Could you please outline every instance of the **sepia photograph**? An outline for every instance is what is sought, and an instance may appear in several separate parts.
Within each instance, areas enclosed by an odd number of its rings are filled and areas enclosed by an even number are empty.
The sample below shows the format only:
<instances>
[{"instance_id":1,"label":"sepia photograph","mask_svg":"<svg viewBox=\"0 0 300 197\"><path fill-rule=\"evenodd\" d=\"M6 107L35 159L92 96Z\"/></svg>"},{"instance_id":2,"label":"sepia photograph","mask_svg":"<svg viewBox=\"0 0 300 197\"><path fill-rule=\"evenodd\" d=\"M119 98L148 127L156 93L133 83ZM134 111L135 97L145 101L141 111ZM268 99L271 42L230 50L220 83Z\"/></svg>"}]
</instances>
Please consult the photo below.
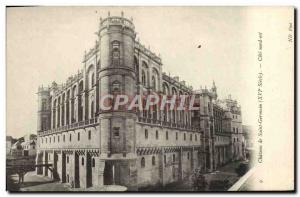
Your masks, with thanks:
<instances>
[{"instance_id":1,"label":"sepia photograph","mask_svg":"<svg viewBox=\"0 0 300 197\"><path fill-rule=\"evenodd\" d=\"M223 6L54 6L6 6L6 191L11 192L184 192L295 191L294 88L295 8L291 6L255 6L237 7Z\"/></svg>"}]
</instances>

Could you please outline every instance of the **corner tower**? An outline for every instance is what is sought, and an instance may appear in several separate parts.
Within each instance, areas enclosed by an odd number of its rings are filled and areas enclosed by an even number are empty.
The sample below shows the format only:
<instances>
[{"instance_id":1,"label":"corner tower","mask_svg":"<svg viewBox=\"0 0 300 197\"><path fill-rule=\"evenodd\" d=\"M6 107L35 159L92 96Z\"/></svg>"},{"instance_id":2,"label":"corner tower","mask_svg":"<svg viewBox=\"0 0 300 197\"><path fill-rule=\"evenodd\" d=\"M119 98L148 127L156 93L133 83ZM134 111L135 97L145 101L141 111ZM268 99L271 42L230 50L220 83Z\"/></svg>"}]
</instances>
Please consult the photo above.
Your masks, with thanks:
<instances>
[{"instance_id":1,"label":"corner tower","mask_svg":"<svg viewBox=\"0 0 300 197\"><path fill-rule=\"evenodd\" d=\"M51 112L50 105L50 92L49 88L40 86L38 89L38 94L37 92L38 98L38 104L37 127L37 133L50 129L51 121L50 110Z\"/></svg>"},{"instance_id":2,"label":"corner tower","mask_svg":"<svg viewBox=\"0 0 300 197\"><path fill-rule=\"evenodd\" d=\"M99 38L100 58L101 62L99 76L100 99L106 95L120 94L125 95L136 95L136 74L134 68L134 46L136 33L135 32L133 22L125 18L122 13L121 17L108 15L108 17L104 19L100 19L100 25L98 33ZM115 184L127 186L129 190L133 190L137 185L137 171L136 164L135 141L135 124L137 116L135 112L125 110L111 111L102 111L101 108L99 113L100 133L101 133L100 144L101 150L100 159L104 165L102 165L103 169L103 184Z\"/></svg>"}]
</instances>

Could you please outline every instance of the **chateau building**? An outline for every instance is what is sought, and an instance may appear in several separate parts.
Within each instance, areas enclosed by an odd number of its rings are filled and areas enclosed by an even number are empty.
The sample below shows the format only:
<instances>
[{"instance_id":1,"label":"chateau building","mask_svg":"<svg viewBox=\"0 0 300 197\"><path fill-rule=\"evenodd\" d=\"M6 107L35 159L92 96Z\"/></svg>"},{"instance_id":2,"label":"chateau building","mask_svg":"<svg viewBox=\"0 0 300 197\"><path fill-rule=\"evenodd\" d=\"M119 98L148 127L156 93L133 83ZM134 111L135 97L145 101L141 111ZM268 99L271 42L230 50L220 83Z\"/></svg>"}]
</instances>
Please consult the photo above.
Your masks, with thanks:
<instances>
[{"instance_id":1,"label":"chateau building","mask_svg":"<svg viewBox=\"0 0 300 197\"><path fill-rule=\"evenodd\" d=\"M84 55L83 62L83 69L73 76L69 77L66 83L60 84L53 82L51 86L38 88L38 122L37 127L38 137L37 141L38 149L36 160L37 164L52 164L53 170L46 167L37 167L37 174L49 176L76 187L86 188L93 186L116 184L126 186L130 190L135 190L147 186L164 185L189 178L194 169L199 168L205 172L214 170L219 166L229 161L243 158L243 145L241 119L241 111L236 101L229 98L223 101L217 100L217 89L214 83L211 89L203 89L195 91L183 81L165 74L162 70L163 63L160 56L146 48L137 40L133 20L126 19L122 13L122 17L112 16L100 20L97 40L93 48ZM171 110L167 107L162 110L155 106L149 110L138 111L124 110L105 111L100 108L100 99L110 94L137 95L157 94L162 95L195 95L195 105L200 108L196 110Z\"/></svg>"}]
</instances>

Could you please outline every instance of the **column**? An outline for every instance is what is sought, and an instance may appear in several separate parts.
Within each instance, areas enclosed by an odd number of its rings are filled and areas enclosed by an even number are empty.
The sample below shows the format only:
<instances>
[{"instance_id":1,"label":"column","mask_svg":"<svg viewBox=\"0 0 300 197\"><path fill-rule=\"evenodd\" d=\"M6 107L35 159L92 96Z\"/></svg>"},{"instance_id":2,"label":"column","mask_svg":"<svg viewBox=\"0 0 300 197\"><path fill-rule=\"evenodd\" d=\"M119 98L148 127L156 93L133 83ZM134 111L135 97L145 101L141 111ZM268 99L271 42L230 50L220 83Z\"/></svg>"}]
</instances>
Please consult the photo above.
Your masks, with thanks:
<instances>
[{"instance_id":1,"label":"column","mask_svg":"<svg viewBox=\"0 0 300 197\"><path fill-rule=\"evenodd\" d=\"M82 176L82 179L85 180L84 184L84 188L87 188L88 186L88 181L87 177L88 171L87 173L88 169L88 165L89 167L88 162L88 152L89 151L85 150L84 161L85 159L84 166L85 164L84 168L85 170L83 171L86 171L79 176L83 175ZM90 164L91 166L91 163Z\"/></svg>"},{"instance_id":2,"label":"column","mask_svg":"<svg viewBox=\"0 0 300 197\"><path fill-rule=\"evenodd\" d=\"M50 121L51 125L50 124L52 130L54 127L53 120L54 108L52 102L51 105L52 106L51 109L51 115L50 113L51 123Z\"/></svg>"},{"instance_id":3,"label":"column","mask_svg":"<svg viewBox=\"0 0 300 197\"><path fill-rule=\"evenodd\" d=\"M195 159L194 154L194 147L192 147L191 158L191 169L193 172L195 164L194 163L194 157ZM192 173L192 172L191 171L191 173Z\"/></svg>"},{"instance_id":4,"label":"column","mask_svg":"<svg viewBox=\"0 0 300 197\"><path fill-rule=\"evenodd\" d=\"M179 180L183 180L183 152L182 147L180 147L179 158Z\"/></svg>"},{"instance_id":5,"label":"column","mask_svg":"<svg viewBox=\"0 0 300 197\"><path fill-rule=\"evenodd\" d=\"M105 164L105 160L100 159L100 157L97 157L97 160L95 157L95 166L97 175L98 183L97 185L99 186L103 186L104 184L104 172Z\"/></svg>"},{"instance_id":6,"label":"column","mask_svg":"<svg viewBox=\"0 0 300 197\"><path fill-rule=\"evenodd\" d=\"M164 153L164 148L162 148L162 150L160 154L159 165L159 170L160 178L162 186L166 185L165 184L164 181L165 183L164 176L164 170L165 166L164 161L165 163L164 159L165 151Z\"/></svg>"},{"instance_id":7,"label":"column","mask_svg":"<svg viewBox=\"0 0 300 197\"><path fill-rule=\"evenodd\" d=\"M58 116L58 109L59 105L58 104L58 100L55 107L56 108L55 119L56 120L55 123L55 127L56 129L59 121Z\"/></svg>"},{"instance_id":8,"label":"column","mask_svg":"<svg viewBox=\"0 0 300 197\"><path fill-rule=\"evenodd\" d=\"M46 164L48 164L48 155L46 151L44 149L43 151L43 162L41 163ZM46 176L48 175L48 169L45 165L43 168L43 175Z\"/></svg>"}]
</instances>

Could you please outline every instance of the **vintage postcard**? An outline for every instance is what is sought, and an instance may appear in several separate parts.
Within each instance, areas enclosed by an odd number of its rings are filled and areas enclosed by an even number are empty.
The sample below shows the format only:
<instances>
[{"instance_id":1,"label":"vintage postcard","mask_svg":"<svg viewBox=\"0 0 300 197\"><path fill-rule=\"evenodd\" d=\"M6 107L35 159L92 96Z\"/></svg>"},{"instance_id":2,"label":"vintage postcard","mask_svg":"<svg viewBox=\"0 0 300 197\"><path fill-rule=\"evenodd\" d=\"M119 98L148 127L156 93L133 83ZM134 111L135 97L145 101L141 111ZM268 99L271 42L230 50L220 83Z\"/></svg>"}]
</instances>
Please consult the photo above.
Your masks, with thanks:
<instances>
[{"instance_id":1,"label":"vintage postcard","mask_svg":"<svg viewBox=\"0 0 300 197\"><path fill-rule=\"evenodd\" d=\"M10 192L124 192L128 191L143 192L262 191L295 191L294 85L295 7L209 7L191 6L179 7L148 6L50 7L8 7L6 9L6 114L7 118L6 147L6 189Z\"/></svg>"}]
</instances>

